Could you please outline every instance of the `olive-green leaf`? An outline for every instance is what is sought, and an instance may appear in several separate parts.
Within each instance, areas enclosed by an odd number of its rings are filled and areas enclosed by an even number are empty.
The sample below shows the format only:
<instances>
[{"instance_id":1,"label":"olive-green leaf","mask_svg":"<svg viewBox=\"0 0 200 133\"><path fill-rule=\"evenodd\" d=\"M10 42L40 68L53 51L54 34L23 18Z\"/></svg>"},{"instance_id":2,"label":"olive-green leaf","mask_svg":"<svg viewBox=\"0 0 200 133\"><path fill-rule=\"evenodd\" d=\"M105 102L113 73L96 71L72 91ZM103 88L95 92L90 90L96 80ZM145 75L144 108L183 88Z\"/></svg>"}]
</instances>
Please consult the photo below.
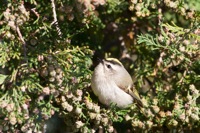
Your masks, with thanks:
<instances>
[{"instance_id":1,"label":"olive-green leaf","mask_svg":"<svg viewBox=\"0 0 200 133\"><path fill-rule=\"evenodd\" d=\"M0 85L3 84L3 83L8 76L9 75L6 75L0 74Z\"/></svg>"}]
</instances>

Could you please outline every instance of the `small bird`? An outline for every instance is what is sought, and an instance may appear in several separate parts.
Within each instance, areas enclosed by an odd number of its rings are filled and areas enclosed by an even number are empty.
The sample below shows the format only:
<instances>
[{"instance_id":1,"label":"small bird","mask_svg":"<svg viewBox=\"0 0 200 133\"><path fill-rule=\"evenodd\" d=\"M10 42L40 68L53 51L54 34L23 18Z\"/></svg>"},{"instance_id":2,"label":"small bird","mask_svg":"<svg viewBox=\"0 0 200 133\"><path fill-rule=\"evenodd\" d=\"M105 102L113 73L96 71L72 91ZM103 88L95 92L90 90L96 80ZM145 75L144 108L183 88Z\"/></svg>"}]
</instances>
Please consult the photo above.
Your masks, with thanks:
<instances>
[{"instance_id":1,"label":"small bird","mask_svg":"<svg viewBox=\"0 0 200 133\"><path fill-rule=\"evenodd\" d=\"M141 101L138 93L136 89L134 88L133 81L130 75L119 60L114 58L109 58L101 60L100 59L100 63L96 66L92 76L91 84L93 92L98 98L101 103L108 106L112 103L117 105L120 108L125 108L127 107L134 102L136 102L138 107L143 107L142 101Z\"/></svg>"}]
</instances>

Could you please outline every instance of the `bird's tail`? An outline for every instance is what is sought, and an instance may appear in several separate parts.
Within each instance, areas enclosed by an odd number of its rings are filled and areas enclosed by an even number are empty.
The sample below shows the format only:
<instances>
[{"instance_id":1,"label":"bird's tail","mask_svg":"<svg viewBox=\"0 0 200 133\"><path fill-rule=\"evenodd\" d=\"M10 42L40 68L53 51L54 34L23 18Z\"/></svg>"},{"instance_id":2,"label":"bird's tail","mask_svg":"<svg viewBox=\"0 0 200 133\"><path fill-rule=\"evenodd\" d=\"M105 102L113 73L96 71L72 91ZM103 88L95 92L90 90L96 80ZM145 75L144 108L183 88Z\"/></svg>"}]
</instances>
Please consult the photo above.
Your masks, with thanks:
<instances>
[{"instance_id":1,"label":"bird's tail","mask_svg":"<svg viewBox=\"0 0 200 133\"><path fill-rule=\"evenodd\" d=\"M144 107L144 105L140 99L136 99L136 106L140 109Z\"/></svg>"}]
</instances>

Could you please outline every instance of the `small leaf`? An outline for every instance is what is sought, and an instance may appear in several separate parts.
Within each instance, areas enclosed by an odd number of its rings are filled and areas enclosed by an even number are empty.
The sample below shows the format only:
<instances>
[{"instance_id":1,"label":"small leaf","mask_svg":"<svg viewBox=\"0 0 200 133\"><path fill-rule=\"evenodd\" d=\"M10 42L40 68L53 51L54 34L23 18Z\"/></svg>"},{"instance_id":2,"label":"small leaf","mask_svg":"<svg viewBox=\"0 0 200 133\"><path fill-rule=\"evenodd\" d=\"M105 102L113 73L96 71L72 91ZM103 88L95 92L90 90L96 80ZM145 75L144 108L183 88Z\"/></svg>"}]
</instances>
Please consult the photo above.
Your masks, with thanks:
<instances>
[{"instance_id":1,"label":"small leaf","mask_svg":"<svg viewBox=\"0 0 200 133\"><path fill-rule=\"evenodd\" d=\"M0 74L0 85L3 84L3 83L8 76L9 75L6 75Z\"/></svg>"}]
</instances>

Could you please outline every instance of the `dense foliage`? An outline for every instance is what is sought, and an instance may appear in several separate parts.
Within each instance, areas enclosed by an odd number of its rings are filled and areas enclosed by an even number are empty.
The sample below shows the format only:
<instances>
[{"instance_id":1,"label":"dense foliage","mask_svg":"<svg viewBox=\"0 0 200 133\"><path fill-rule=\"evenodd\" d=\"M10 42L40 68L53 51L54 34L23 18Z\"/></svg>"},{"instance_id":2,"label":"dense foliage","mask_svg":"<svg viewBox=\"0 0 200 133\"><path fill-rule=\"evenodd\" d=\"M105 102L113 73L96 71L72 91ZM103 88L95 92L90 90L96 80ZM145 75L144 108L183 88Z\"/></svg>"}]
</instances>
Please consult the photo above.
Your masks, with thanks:
<instances>
[{"instance_id":1,"label":"dense foliage","mask_svg":"<svg viewBox=\"0 0 200 133\"><path fill-rule=\"evenodd\" d=\"M0 99L0 132L44 132L49 119L55 114L64 120L64 126L60 125L63 131L70 132L96 132L97 130L108 132L142 132L146 131L150 132L169 131L177 132L186 131L200 131L200 101L199 97L200 81L200 0L180 0L176 1L168 0L76 0L40 1L34 0L16 1L4 0L0 2ZM96 57L114 57L119 59L126 67L133 77L135 85L140 94L145 106L141 111L134 105L126 109L119 109L114 106L109 108L101 105L91 90L90 83L92 71L97 61Z\"/></svg>"}]
</instances>

